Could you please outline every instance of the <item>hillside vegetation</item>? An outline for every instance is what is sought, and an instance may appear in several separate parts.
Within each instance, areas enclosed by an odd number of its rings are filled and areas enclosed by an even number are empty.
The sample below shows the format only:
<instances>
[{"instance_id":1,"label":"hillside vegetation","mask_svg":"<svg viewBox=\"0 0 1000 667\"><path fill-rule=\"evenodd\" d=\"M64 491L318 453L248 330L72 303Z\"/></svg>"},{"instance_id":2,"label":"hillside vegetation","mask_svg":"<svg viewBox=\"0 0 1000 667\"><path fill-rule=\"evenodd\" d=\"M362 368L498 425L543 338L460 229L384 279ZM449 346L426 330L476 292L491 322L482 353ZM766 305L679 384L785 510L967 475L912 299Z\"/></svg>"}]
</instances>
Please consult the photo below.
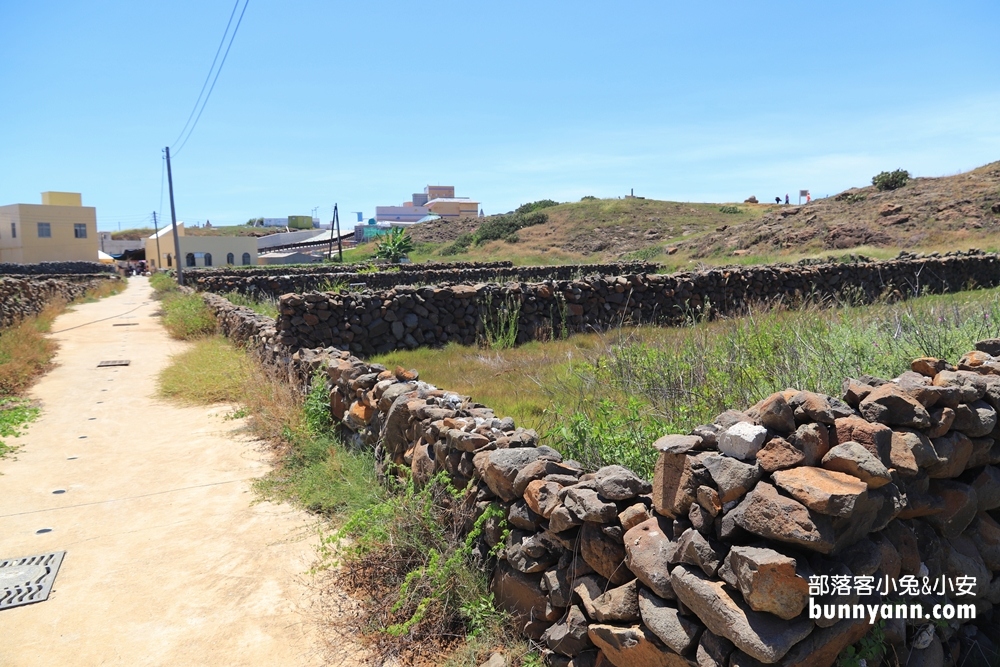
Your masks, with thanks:
<instances>
[{"instance_id":1,"label":"hillside vegetation","mask_svg":"<svg viewBox=\"0 0 1000 667\"><path fill-rule=\"evenodd\" d=\"M658 261L673 269L699 263L716 264L795 260L809 256L858 252L877 257L890 257L902 249L910 251L934 251L973 247L997 250L1000 225L1000 161L966 173L940 178L913 178L896 190L880 191L870 184L800 206L735 203L684 203L635 198L586 200L543 208L548 222L520 229L512 238L468 245L464 251L455 253L455 241L465 235L474 237L480 226L493 218L430 222L410 228L418 248L413 261L510 259L520 264L545 264L636 259Z\"/></svg>"}]
</instances>

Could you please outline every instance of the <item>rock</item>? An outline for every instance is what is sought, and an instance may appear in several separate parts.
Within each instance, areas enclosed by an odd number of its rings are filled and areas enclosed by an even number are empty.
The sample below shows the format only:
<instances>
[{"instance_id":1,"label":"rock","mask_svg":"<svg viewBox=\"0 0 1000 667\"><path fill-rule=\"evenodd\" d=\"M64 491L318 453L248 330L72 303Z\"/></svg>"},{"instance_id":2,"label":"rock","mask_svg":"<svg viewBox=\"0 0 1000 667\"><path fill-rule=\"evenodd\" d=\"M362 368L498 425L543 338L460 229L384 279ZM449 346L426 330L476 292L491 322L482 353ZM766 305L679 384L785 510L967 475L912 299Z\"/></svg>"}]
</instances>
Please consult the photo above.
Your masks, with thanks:
<instances>
[{"instance_id":1,"label":"rock","mask_svg":"<svg viewBox=\"0 0 1000 667\"><path fill-rule=\"evenodd\" d=\"M717 454L707 454L701 458L701 462L709 473L718 491L723 505L743 497L760 479L762 472L759 466L747 464L728 456Z\"/></svg>"},{"instance_id":2,"label":"rock","mask_svg":"<svg viewBox=\"0 0 1000 667\"><path fill-rule=\"evenodd\" d=\"M987 382L985 377L975 372L965 371L955 371L945 370L936 374L932 382L934 386L955 388L958 392L957 399L958 403L964 403L968 404L983 398L987 390Z\"/></svg>"},{"instance_id":3,"label":"rock","mask_svg":"<svg viewBox=\"0 0 1000 667\"><path fill-rule=\"evenodd\" d=\"M832 667L843 650L861 640L872 628L867 619L844 619L829 627L817 629L787 653L782 663L783 667Z\"/></svg>"},{"instance_id":4,"label":"rock","mask_svg":"<svg viewBox=\"0 0 1000 667\"><path fill-rule=\"evenodd\" d=\"M575 605L570 607L565 616L558 622L549 627L543 634L541 639L551 650L570 657L574 656L592 647L588 634L588 626L587 619L579 608Z\"/></svg>"},{"instance_id":5,"label":"rock","mask_svg":"<svg viewBox=\"0 0 1000 667\"><path fill-rule=\"evenodd\" d=\"M686 515L691 503L695 501L696 488L702 483L693 468L698 459L694 455L686 454L660 453L655 467L652 494L654 508L658 513L673 518Z\"/></svg>"},{"instance_id":6,"label":"rock","mask_svg":"<svg viewBox=\"0 0 1000 667\"><path fill-rule=\"evenodd\" d=\"M428 445L424 444L420 444L414 447L411 463L411 470L413 477L414 484L419 488L423 487L435 473L435 461L430 455L430 449Z\"/></svg>"},{"instance_id":7,"label":"rock","mask_svg":"<svg viewBox=\"0 0 1000 667\"><path fill-rule=\"evenodd\" d=\"M583 522L573 514L563 505L558 505L551 513L549 517L549 531L553 533L561 533L581 525Z\"/></svg>"},{"instance_id":8,"label":"rock","mask_svg":"<svg viewBox=\"0 0 1000 667\"><path fill-rule=\"evenodd\" d=\"M614 501L627 500L651 491L651 484L640 478L634 473L626 468L616 465L602 467L595 474L596 490L604 498Z\"/></svg>"},{"instance_id":9,"label":"rock","mask_svg":"<svg viewBox=\"0 0 1000 667\"><path fill-rule=\"evenodd\" d=\"M928 516L924 519L944 537L948 539L957 538L969 525L975 517L978 510L978 499L975 490L970 486L953 480L933 479L930 486L930 493L944 501L945 507L943 512Z\"/></svg>"},{"instance_id":10,"label":"rock","mask_svg":"<svg viewBox=\"0 0 1000 667\"><path fill-rule=\"evenodd\" d=\"M595 599L599 598L608 588L608 583L606 579L595 574L590 574L581 577L575 581L573 588L573 593L581 603L588 617L593 618L595 614L593 603Z\"/></svg>"},{"instance_id":11,"label":"rock","mask_svg":"<svg viewBox=\"0 0 1000 667\"><path fill-rule=\"evenodd\" d=\"M697 667L728 667L729 659L735 648L732 642L705 629L701 634L696 653L696 659Z\"/></svg>"},{"instance_id":12,"label":"rock","mask_svg":"<svg viewBox=\"0 0 1000 667\"><path fill-rule=\"evenodd\" d=\"M830 439L827 427L819 423L808 423L801 425L789 439L790 443L799 450L803 452L804 458L803 465L817 466L830 447Z\"/></svg>"},{"instance_id":13,"label":"rock","mask_svg":"<svg viewBox=\"0 0 1000 667\"><path fill-rule=\"evenodd\" d=\"M709 576L714 576L726 555L728 547L725 545L707 537L695 529L687 529L677 541L677 557L679 561L700 567Z\"/></svg>"},{"instance_id":14,"label":"rock","mask_svg":"<svg viewBox=\"0 0 1000 667\"><path fill-rule=\"evenodd\" d=\"M901 570L902 560L899 552L888 538L882 533L870 534L870 538L875 545L878 551L876 569L880 569L892 580L898 579L901 574Z\"/></svg>"},{"instance_id":15,"label":"rock","mask_svg":"<svg viewBox=\"0 0 1000 667\"><path fill-rule=\"evenodd\" d=\"M919 469L938 464L939 462L935 449L930 439L925 435L917 431L907 429L893 430L893 447L908 447Z\"/></svg>"},{"instance_id":16,"label":"rock","mask_svg":"<svg viewBox=\"0 0 1000 667\"><path fill-rule=\"evenodd\" d=\"M803 464L806 458L804 453L783 438L775 437L769 441L757 452L756 457L758 464L763 471L769 473L779 470L790 468Z\"/></svg>"},{"instance_id":17,"label":"rock","mask_svg":"<svg viewBox=\"0 0 1000 667\"><path fill-rule=\"evenodd\" d=\"M559 492L563 487L557 483L544 481L540 479L536 479L528 484L523 494L524 500L532 511L547 519L551 516L552 512L562 504L559 498Z\"/></svg>"},{"instance_id":18,"label":"rock","mask_svg":"<svg viewBox=\"0 0 1000 667\"><path fill-rule=\"evenodd\" d=\"M654 633L667 647L679 654L687 654L693 649L698 641L703 626L695 620L688 619L680 614L677 608L655 595L645 587L638 587L638 605L642 621L648 629Z\"/></svg>"},{"instance_id":19,"label":"rock","mask_svg":"<svg viewBox=\"0 0 1000 667\"><path fill-rule=\"evenodd\" d=\"M833 520L833 531L836 538L834 552L840 552L862 539L872 530L879 519L886 500L881 494L881 489L869 489L867 496L859 496L856 502L854 511L850 517L837 518ZM885 519L885 522L894 517L890 516Z\"/></svg>"},{"instance_id":20,"label":"rock","mask_svg":"<svg viewBox=\"0 0 1000 667\"><path fill-rule=\"evenodd\" d=\"M952 428L963 433L970 438L977 438L985 436L992 432L997 423L997 413L989 404L982 400L977 400L970 404L960 404L955 411L955 416Z\"/></svg>"},{"instance_id":21,"label":"rock","mask_svg":"<svg viewBox=\"0 0 1000 667\"><path fill-rule=\"evenodd\" d=\"M608 662L616 667L688 667L687 660L662 645L656 637L645 627L638 624L627 627L593 624L589 626L588 634L593 644L599 648Z\"/></svg>"},{"instance_id":22,"label":"rock","mask_svg":"<svg viewBox=\"0 0 1000 667\"><path fill-rule=\"evenodd\" d=\"M809 595L808 581L797 573L797 561L771 549L739 546L733 546L726 559L729 568L744 599L754 611L768 612L786 620L790 620L798 616L805 608Z\"/></svg>"},{"instance_id":23,"label":"rock","mask_svg":"<svg viewBox=\"0 0 1000 667\"><path fill-rule=\"evenodd\" d=\"M943 406L930 412L932 427L926 432L926 437L931 438L943 437L950 430L956 415L955 410L949 407Z\"/></svg>"},{"instance_id":24,"label":"rock","mask_svg":"<svg viewBox=\"0 0 1000 667\"><path fill-rule=\"evenodd\" d=\"M554 607L565 608L570 606L572 594L569 584L569 579L565 568L554 567L544 572L541 581L542 588L547 592L550 604Z\"/></svg>"},{"instance_id":25,"label":"rock","mask_svg":"<svg viewBox=\"0 0 1000 667\"><path fill-rule=\"evenodd\" d=\"M981 472L972 479L971 484L977 495L977 511L983 512L1000 508L1000 468L993 466L986 466Z\"/></svg>"},{"instance_id":26,"label":"rock","mask_svg":"<svg viewBox=\"0 0 1000 667\"><path fill-rule=\"evenodd\" d=\"M833 397L808 391L798 391L788 401L789 406L793 408L796 421L800 423L807 421L817 422L823 424L833 425L836 419L854 414L853 409L842 401Z\"/></svg>"},{"instance_id":27,"label":"rock","mask_svg":"<svg viewBox=\"0 0 1000 667\"><path fill-rule=\"evenodd\" d=\"M561 461L561 456L555 451L545 447L521 447L517 448L499 449L488 452L481 470L477 465L477 472L495 494L505 501L510 502L517 497L513 487L513 482L522 468L539 459Z\"/></svg>"},{"instance_id":28,"label":"rock","mask_svg":"<svg viewBox=\"0 0 1000 667\"><path fill-rule=\"evenodd\" d=\"M721 498L717 490L709 486L703 485L696 490L696 499L698 503L702 507L713 517L717 516L722 510L722 503Z\"/></svg>"},{"instance_id":29,"label":"rock","mask_svg":"<svg viewBox=\"0 0 1000 667\"><path fill-rule=\"evenodd\" d=\"M902 574L918 574L920 567L921 559L916 536L906 523L900 520L893 520L884 529L883 534L893 545L900 555L900 570Z\"/></svg>"},{"instance_id":30,"label":"rock","mask_svg":"<svg viewBox=\"0 0 1000 667\"><path fill-rule=\"evenodd\" d=\"M854 441L864 447L885 465L890 463L891 444L893 431L883 424L870 422L860 417L853 416L837 419L835 425L836 444Z\"/></svg>"},{"instance_id":31,"label":"rock","mask_svg":"<svg viewBox=\"0 0 1000 667\"><path fill-rule=\"evenodd\" d=\"M597 491L576 486L566 488L563 505L574 515L586 522L607 523L616 519L618 512L615 504L601 499Z\"/></svg>"},{"instance_id":32,"label":"rock","mask_svg":"<svg viewBox=\"0 0 1000 667\"><path fill-rule=\"evenodd\" d=\"M941 371L949 369L950 365L944 360L932 357L922 357L911 361L911 367L912 371L931 378Z\"/></svg>"},{"instance_id":33,"label":"rock","mask_svg":"<svg viewBox=\"0 0 1000 667\"><path fill-rule=\"evenodd\" d=\"M508 667L508 663L505 657L500 653L493 653L487 661L478 667Z\"/></svg>"},{"instance_id":34,"label":"rock","mask_svg":"<svg viewBox=\"0 0 1000 667\"><path fill-rule=\"evenodd\" d=\"M852 378L846 378L842 384L843 400L849 405L856 408L860 402L875 388L870 385L866 384Z\"/></svg>"},{"instance_id":35,"label":"rock","mask_svg":"<svg viewBox=\"0 0 1000 667\"><path fill-rule=\"evenodd\" d=\"M580 552L585 562L599 574L607 579L613 584L620 585L635 577L625 563L626 553L621 541L610 538L600 530L600 525L590 522L584 522L580 535Z\"/></svg>"},{"instance_id":36,"label":"rock","mask_svg":"<svg viewBox=\"0 0 1000 667\"><path fill-rule=\"evenodd\" d=\"M647 506L643 503L638 503L628 507L618 514L618 519L624 531L628 531L633 527L649 519L651 515Z\"/></svg>"},{"instance_id":37,"label":"rock","mask_svg":"<svg viewBox=\"0 0 1000 667\"><path fill-rule=\"evenodd\" d=\"M767 434L766 428L755 424L744 422L738 422L719 435L718 442L719 451L729 456L742 460L753 459L762 446Z\"/></svg>"},{"instance_id":38,"label":"rock","mask_svg":"<svg viewBox=\"0 0 1000 667\"><path fill-rule=\"evenodd\" d=\"M807 620L784 621L770 614L754 611L743 602L732 597L726 589L726 584L710 580L703 574L687 565L679 565L671 572L671 583L680 601L697 615L710 631L728 639L738 648L754 658L770 664L777 662L797 643L808 636L814 624Z\"/></svg>"},{"instance_id":39,"label":"rock","mask_svg":"<svg viewBox=\"0 0 1000 667\"><path fill-rule=\"evenodd\" d=\"M871 422L877 422L890 425L905 426L917 428L926 428L930 426L930 416L926 409L915 399L906 394L896 385L890 383L877 388L870 393L859 405L859 410L864 418Z\"/></svg>"},{"instance_id":40,"label":"rock","mask_svg":"<svg viewBox=\"0 0 1000 667\"><path fill-rule=\"evenodd\" d=\"M632 528L625 533L623 540L626 553L626 564L639 580L661 598L675 599L670 583L670 563L674 562L678 548L677 542L672 538L673 530L672 521L662 517L654 517Z\"/></svg>"},{"instance_id":41,"label":"rock","mask_svg":"<svg viewBox=\"0 0 1000 667\"><path fill-rule=\"evenodd\" d=\"M448 445L454 449L464 452L474 452L484 447L492 442L488 437L478 433L461 431L457 429L449 429L447 437Z\"/></svg>"},{"instance_id":42,"label":"rock","mask_svg":"<svg viewBox=\"0 0 1000 667\"><path fill-rule=\"evenodd\" d=\"M891 482L891 477L887 469L879 460L860 444L852 442L836 445L822 459L822 467L828 470L845 473L856 477L867 484L869 488L877 488Z\"/></svg>"},{"instance_id":43,"label":"rock","mask_svg":"<svg viewBox=\"0 0 1000 667\"><path fill-rule=\"evenodd\" d=\"M995 441L991 436L984 438L969 438L972 445L972 452L966 466L967 470L984 466L990 464L992 460Z\"/></svg>"},{"instance_id":44,"label":"rock","mask_svg":"<svg viewBox=\"0 0 1000 667\"><path fill-rule=\"evenodd\" d=\"M773 431L786 434L794 431L796 427L793 411L781 393L774 393L753 407L759 416L759 421L761 425Z\"/></svg>"},{"instance_id":45,"label":"rock","mask_svg":"<svg viewBox=\"0 0 1000 667\"><path fill-rule=\"evenodd\" d=\"M675 454L683 454L701 447L704 439L698 435L684 435L670 434L661 437L653 443L654 448L664 453Z\"/></svg>"},{"instance_id":46,"label":"rock","mask_svg":"<svg viewBox=\"0 0 1000 667\"><path fill-rule=\"evenodd\" d=\"M907 667L945 667L945 661L943 645L938 637L932 633L930 643L924 648L916 648L916 646L911 647L910 652L901 657L903 664Z\"/></svg>"},{"instance_id":47,"label":"rock","mask_svg":"<svg viewBox=\"0 0 1000 667\"><path fill-rule=\"evenodd\" d=\"M917 401L928 410L937 404L942 396L941 388L932 385L930 378L915 372L909 371L900 375L895 382L900 389L906 394Z\"/></svg>"},{"instance_id":48,"label":"rock","mask_svg":"<svg viewBox=\"0 0 1000 667\"><path fill-rule=\"evenodd\" d=\"M829 517L811 513L805 506L794 500L781 496L773 486L761 481L741 504L735 520L738 525L749 532L765 538L796 545L822 553L829 553L834 547L834 532Z\"/></svg>"},{"instance_id":49,"label":"rock","mask_svg":"<svg viewBox=\"0 0 1000 667\"><path fill-rule=\"evenodd\" d=\"M932 443L937 457L937 461L925 467L928 475L932 478L953 478L958 476L964 471L973 451L973 446L968 437L961 433L953 431L946 436L933 439Z\"/></svg>"},{"instance_id":50,"label":"rock","mask_svg":"<svg viewBox=\"0 0 1000 667\"><path fill-rule=\"evenodd\" d=\"M985 564L992 572L1000 571L1000 524L987 513L982 512L977 515L964 534L970 536Z\"/></svg>"},{"instance_id":51,"label":"rock","mask_svg":"<svg viewBox=\"0 0 1000 667\"><path fill-rule=\"evenodd\" d=\"M575 477L580 473L574 468L563 463L548 459L540 459L527 464L518 472L514 480L513 485L514 493L519 496L523 495L529 483L535 480L542 479L550 475L558 475L563 474Z\"/></svg>"},{"instance_id":52,"label":"rock","mask_svg":"<svg viewBox=\"0 0 1000 667\"><path fill-rule=\"evenodd\" d=\"M919 467L907 436L893 432L890 442L889 467L904 477L911 477L919 474ZM921 440L917 434L916 439L921 445L926 439Z\"/></svg>"},{"instance_id":53,"label":"rock","mask_svg":"<svg viewBox=\"0 0 1000 667\"><path fill-rule=\"evenodd\" d=\"M522 500L516 500L511 505L508 511L507 519L510 524L520 529L532 531L537 529L541 522L541 516L534 512L526 502Z\"/></svg>"},{"instance_id":54,"label":"rock","mask_svg":"<svg viewBox=\"0 0 1000 667\"><path fill-rule=\"evenodd\" d=\"M944 573L948 579L955 580L959 577L972 577L977 581L973 590L979 597L984 597L990 586L992 575L972 539L964 534L947 542L946 554L943 565Z\"/></svg>"},{"instance_id":55,"label":"rock","mask_svg":"<svg viewBox=\"0 0 1000 667\"><path fill-rule=\"evenodd\" d=\"M983 352L993 357L1000 356L1000 338L995 338L993 339L985 339L977 342L974 346L976 350Z\"/></svg>"},{"instance_id":56,"label":"rock","mask_svg":"<svg viewBox=\"0 0 1000 667\"><path fill-rule=\"evenodd\" d=\"M789 470L775 472L772 476L774 483L811 510L831 516L848 517L854 512L855 504L860 496L867 496L867 485L856 477L844 473L812 467L800 467Z\"/></svg>"},{"instance_id":57,"label":"rock","mask_svg":"<svg viewBox=\"0 0 1000 667\"><path fill-rule=\"evenodd\" d=\"M627 622L639 620L638 591L638 582L634 579L622 586L609 590L592 600L592 614L590 608L587 613L595 620L599 622L607 622L620 621Z\"/></svg>"},{"instance_id":58,"label":"rock","mask_svg":"<svg viewBox=\"0 0 1000 667\"><path fill-rule=\"evenodd\" d=\"M530 619L544 617L547 603L547 598L540 588L541 575L530 575L519 572L501 559L494 571L490 587L497 606L512 613L518 622L522 624Z\"/></svg>"}]
</instances>

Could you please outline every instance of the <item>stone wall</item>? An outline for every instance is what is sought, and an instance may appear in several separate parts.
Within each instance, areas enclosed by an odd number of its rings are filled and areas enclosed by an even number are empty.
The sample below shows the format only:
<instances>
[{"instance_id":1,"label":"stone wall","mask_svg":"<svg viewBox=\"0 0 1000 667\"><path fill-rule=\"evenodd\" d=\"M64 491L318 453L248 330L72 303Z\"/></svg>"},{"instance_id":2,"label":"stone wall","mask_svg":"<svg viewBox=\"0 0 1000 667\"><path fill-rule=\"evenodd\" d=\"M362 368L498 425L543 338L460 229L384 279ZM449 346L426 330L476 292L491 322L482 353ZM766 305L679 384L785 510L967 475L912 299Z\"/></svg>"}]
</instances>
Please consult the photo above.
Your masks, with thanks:
<instances>
[{"instance_id":1,"label":"stone wall","mask_svg":"<svg viewBox=\"0 0 1000 667\"><path fill-rule=\"evenodd\" d=\"M752 303L782 301L793 304L806 300L868 302L885 295L899 298L916 294L958 291L973 285L984 287L1000 285L1000 256L978 253L944 257L900 258L896 260L802 266L762 266L732 267L667 275L643 273L504 285L489 284L424 287L402 287L376 292L287 294L281 297L278 330L282 344L295 348L333 346L364 355L424 346L439 346L451 341L470 345L485 333L484 320L496 328L517 308L517 343L567 333L601 330L624 323L680 324L693 317L740 313Z\"/></svg>"},{"instance_id":2,"label":"stone wall","mask_svg":"<svg viewBox=\"0 0 1000 667\"><path fill-rule=\"evenodd\" d=\"M66 261L64 262L43 262L35 264L0 263L0 275L28 275L51 274L55 275L66 274L84 274L115 273L115 265L108 265L97 262L75 261Z\"/></svg>"},{"instance_id":3,"label":"stone wall","mask_svg":"<svg viewBox=\"0 0 1000 667\"><path fill-rule=\"evenodd\" d=\"M209 294L205 301L219 313L223 329L287 371L290 382L304 390L315 372L328 379L331 414L353 441L372 447L382 472L404 471L421 485L441 471L466 492L465 503L478 516L494 505L504 518L489 520L475 550L489 571L496 602L515 614L519 628L545 646L548 665L748 667L761 664L830 667L842 650L870 632L870 618L816 619L811 606L864 605L865 615L887 603L974 605L976 621L887 620L885 638L902 665L953 665L995 650L1000 628L1000 432L1000 340L981 342L954 367L940 359L916 359L908 371L889 381L871 377L846 379L841 398L792 389L772 395L743 412L729 411L686 435L667 435L647 445L660 451L653 480L644 480L618 465L590 472L538 442L538 436L470 399L420 381L417 372L369 364L336 348L288 350L266 319ZM873 588L886 579L919 582L916 596ZM942 576L951 584L963 577L975 584L971 597L936 588ZM810 576L815 584L850 581L849 590L810 595ZM871 584L872 591L857 591L857 583Z\"/></svg>"},{"instance_id":4,"label":"stone wall","mask_svg":"<svg viewBox=\"0 0 1000 667\"><path fill-rule=\"evenodd\" d=\"M0 276L0 328L12 326L26 317L38 314L50 303L56 300L71 301L83 295L88 290L107 280L121 280L115 274L81 275L59 276Z\"/></svg>"},{"instance_id":5,"label":"stone wall","mask_svg":"<svg viewBox=\"0 0 1000 667\"><path fill-rule=\"evenodd\" d=\"M202 267L191 269L185 273L192 276L209 277L234 276L239 277L270 275L311 275L316 274L369 272L374 269L383 270L390 268L395 272L423 271L428 269L439 270L474 269L508 268L514 266L512 261L481 262L431 262L390 265L384 262L361 262L349 264L317 264L294 266L227 266L206 268Z\"/></svg>"},{"instance_id":6,"label":"stone wall","mask_svg":"<svg viewBox=\"0 0 1000 667\"><path fill-rule=\"evenodd\" d=\"M245 294L275 298L285 293L319 289L338 283L345 286L362 285L364 289L384 290L403 285L434 285L496 281L566 280L588 275L655 272L658 265L647 263L604 264L527 267L499 266L486 264L445 268L433 264L401 265L399 271L357 272L331 272L328 267L323 270L298 273L275 271L264 273L255 270L251 272L229 271L219 274L205 274L201 271L185 273L185 283L199 290L225 293L233 291Z\"/></svg>"}]
</instances>

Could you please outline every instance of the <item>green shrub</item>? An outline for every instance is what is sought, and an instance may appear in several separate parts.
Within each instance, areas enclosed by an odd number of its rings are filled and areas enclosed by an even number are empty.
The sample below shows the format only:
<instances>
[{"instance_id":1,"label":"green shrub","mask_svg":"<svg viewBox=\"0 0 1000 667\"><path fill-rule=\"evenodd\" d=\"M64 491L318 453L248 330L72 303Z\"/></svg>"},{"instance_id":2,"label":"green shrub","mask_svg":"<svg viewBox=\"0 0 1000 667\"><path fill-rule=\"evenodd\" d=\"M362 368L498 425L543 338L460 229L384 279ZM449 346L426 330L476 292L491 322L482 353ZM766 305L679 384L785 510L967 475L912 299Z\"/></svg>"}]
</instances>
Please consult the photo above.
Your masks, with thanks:
<instances>
[{"instance_id":1,"label":"green shrub","mask_svg":"<svg viewBox=\"0 0 1000 667\"><path fill-rule=\"evenodd\" d=\"M546 208L556 206L560 203L550 199L545 199L521 205L514 211L514 215L525 215Z\"/></svg>"},{"instance_id":2,"label":"green shrub","mask_svg":"<svg viewBox=\"0 0 1000 667\"><path fill-rule=\"evenodd\" d=\"M447 256L459 254L466 252L475 240L473 234L469 233L463 233L457 237L453 243L446 246L440 251L440 254Z\"/></svg>"},{"instance_id":3,"label":"green shrub","mask_svg":"<svg viewBox=\"0 0 1000 667\"><path fill-rule=\"evenodd\" d=\"M200 295L195 294L169 293L163 299L163 323L168 332L172 337L183 340L189 340L214 333L216 328L216 319L213 313L206 305Z\"/></svg>"},{"instance_id":4,"label":"green shrub","mask_svg":"<svg viewBox=\"0 0 1000 667\"><path fill-rule=\"evenodd\" d=\"M898 169L892 172L887 172L883 171L872 178L872 184L880 191L891 191L905 186L910 178L909 171Z\"/></svg>"},{"instance_id":5,"label":"green shrub","mask_svg":"<svg viewBox=\"0 0 1000 667\"><path fill-rule=\"evenodd\" d=\"M544 212L536 211L525 214L499 215L488 218L476 231L472 237L477 246L493 240L505 239L513 235L518 231L523 228L547 223L548 217Z\"/></svg>"},{"instance_id":6,"label":"green shrub","mask_svg":"<svg viewBox=\"0 0 1000 667\"><path fill-rule=\"evenodd\" d=\"M171 273L163 272L156 272L151 275L148 282L154 291L154 297L161 298L167 293L178 292L180 289L175 279Z\"/></svg>"},{"instance_id":7,"label":"green shrub","mask_svg":"<svg viewBox=\"0 0 1000 667\"><path fill-rule=\"evenodd\" d=\"M736 206L728 205L720 207L719 212L726 214L738 214L742 213L742 210Z\"/></svg>"},{"instance_id":8,"label":"green shrub","mask_svg":"<svg viewBox=\"0 0 1000 667\"><path fill-rule=\"evenodd\" d=\"M414 250L414 245L412 240L408 234L403 228L397 227L387 234L382 236L376 243L376 247L375 256L380 259L385 259L393 263L399 263L401 259L405 257Z\"/></svg>"},{"instance_id":9,"label":"green shrub","mask_svg":"<svg viewBox=\"0 0 1000 667\"><path fill-rule=\"evenodd\" d=\"M278 314L278 304L276 299L272 297L264 296L258 299L233 291L223 295L226 299L235 305L247 307L256 312L267 317L277 318Z\"/></svg>"},{"instance_id":10,"label":"green shrub","mask_svg":"<svg viewBox=\"0 0 1000 667\"><path fill-rule=\"evenodd\" d=\"M40 413L40 409L24 399L0 399L0 437L17 437L21 435L24 427L37 418ZM15 451L18 447L8 445L0 439L0 459Z\"/></svg>"},{"instance_id":11,"label":"green shrub","mask_svg":"<svg viewBox=\"0 0 1000 667\"><path fill-rule=\"evenodd\" d=\"M588 196L583 196L580 201L594 201L598 200L598 198L594 196Z\"/></svg>"}]
</instances>

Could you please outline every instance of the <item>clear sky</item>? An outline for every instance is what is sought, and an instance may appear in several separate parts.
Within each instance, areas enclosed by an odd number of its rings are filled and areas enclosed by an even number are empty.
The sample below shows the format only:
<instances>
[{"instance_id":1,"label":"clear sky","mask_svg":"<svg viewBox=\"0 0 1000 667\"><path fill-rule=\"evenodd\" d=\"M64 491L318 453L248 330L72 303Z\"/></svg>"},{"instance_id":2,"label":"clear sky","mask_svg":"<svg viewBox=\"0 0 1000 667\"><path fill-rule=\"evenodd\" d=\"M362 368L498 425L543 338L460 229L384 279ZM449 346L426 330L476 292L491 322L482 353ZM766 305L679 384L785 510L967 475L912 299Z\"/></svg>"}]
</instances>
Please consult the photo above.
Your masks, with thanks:
<instances>
[{"instance_id":1,"label":"clear sky","mask_svg":"<svg viewBox=\"0 0 1000 667\"><path fill-rule=\"evenodd\" d=\"M878 171L902 168L926 177L951 174L1000 159L1000 10L998 2L669 2L665 1L349 2L251 0L211 99L189 142L173 161L177 215L181 220L233 224L252 218L318 212L325 222L338 201L344 222L379 205L401 203L428 184L450 184L494 214L543 197L567 202L588 195L614 198L633 188L638 196L691 201L740 201L752 194L763 200L808 187L817 198L865 183ZM43 190L80 191L104 230L146 224L153 209L170 218L165 196L161 209L162 148L174 143L191 111L234 5L230 0L94 0L82 2L0 0L0 203L37 203Z\"/></svg>"}]
</instances>

